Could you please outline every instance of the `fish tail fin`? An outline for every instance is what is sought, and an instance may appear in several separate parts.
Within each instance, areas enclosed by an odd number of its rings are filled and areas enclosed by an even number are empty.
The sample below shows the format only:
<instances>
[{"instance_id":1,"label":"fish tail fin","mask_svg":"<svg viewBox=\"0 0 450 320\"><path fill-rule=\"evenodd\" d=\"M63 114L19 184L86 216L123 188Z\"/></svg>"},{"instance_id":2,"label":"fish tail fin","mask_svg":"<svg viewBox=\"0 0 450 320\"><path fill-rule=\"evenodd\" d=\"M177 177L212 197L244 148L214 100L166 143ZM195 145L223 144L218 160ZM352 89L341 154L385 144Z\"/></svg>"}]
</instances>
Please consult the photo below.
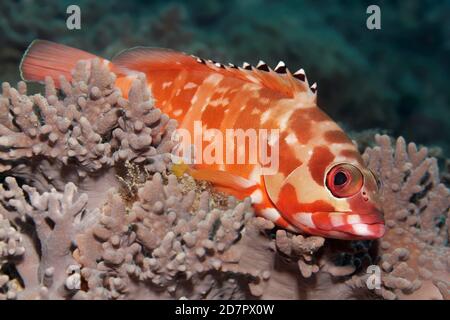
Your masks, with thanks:
<instances>
[{"instance_id":1,"label":"fish tail fin","mask_svg":"<svg viewBox=\"0 0 450 320\"><path fill-rule=\"evenodd\" d=\"M82 60L90 60L98 57L85 51L49 41L37 39L33 41L29 46L23 56L20 66L21 78L26 81L31 81L44 82L45 78L48 76L54 79L57 86L59 86L59 78L62 74L69 82L72 78L72 71L76 65L77 61Z\"/></svg>"}]
</instances>

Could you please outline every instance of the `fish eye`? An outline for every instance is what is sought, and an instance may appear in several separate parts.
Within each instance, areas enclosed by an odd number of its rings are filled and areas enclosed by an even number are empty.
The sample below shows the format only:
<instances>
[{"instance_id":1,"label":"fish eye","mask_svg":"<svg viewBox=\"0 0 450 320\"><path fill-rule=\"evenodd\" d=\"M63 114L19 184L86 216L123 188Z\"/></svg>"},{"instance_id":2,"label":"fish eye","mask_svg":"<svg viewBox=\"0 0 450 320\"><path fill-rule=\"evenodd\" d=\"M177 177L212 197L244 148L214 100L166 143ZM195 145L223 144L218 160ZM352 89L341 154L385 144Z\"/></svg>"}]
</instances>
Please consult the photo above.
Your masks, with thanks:
<instances>
[{"instance_id":1,"label":"fish eye","mask_svg":"<svg viewBox=\"0 0 450 320\"><path fill-rule=\"evenodd\" d=\"M339 171L335 174L334 179L334 184L338 186L345 184L348 180L347 175L346 176L345 172Z\"/></svg>"},{"instance_id":2,"label":"fish eye","mask_svg":"<svg viewBox=\"0 0 450 320\"><path fill-rule=\"evenodd\" d=\"M363 176L360 170L356 167L350 164L337 164L328 171L326 179L326 186L335 197L339 198L350 197L360 191L363 185Z\"/></svg>"}]
</instances>

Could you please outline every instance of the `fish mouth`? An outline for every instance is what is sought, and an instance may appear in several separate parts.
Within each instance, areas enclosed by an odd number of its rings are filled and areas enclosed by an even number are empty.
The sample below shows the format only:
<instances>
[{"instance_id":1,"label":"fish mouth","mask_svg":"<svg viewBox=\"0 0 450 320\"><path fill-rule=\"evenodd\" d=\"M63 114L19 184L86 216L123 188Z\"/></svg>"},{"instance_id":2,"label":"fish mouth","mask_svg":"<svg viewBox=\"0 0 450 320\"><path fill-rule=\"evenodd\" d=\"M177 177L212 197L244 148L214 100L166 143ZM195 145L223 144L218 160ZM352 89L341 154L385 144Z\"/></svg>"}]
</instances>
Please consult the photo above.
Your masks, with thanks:
<instances>
[{"instance_id":1,"label":"fish mouth","mask_svg":"<svg viewBox=\"0 0 450 320\"><path fill-rule=\"evenodd\" d=\"M351 240L373 240L378 239L384 236L386 230L383 215L380 211L376 211L369 214L360 214L353 212L329 212L327 222L325 223L319 223L324 219L315 219L313 214L313 220L315 223L317 228L326 233L329 237L333 238Z\"/></svg>"},{"instance_id":2,"label":"fish mouth","mask_svg":"<svg viewBox=\"0 0 450 320\"><path fill-rule=\"evenodd\" d=\"M373 240L378 239L384 236L386 229L384 223L376 223L372 224L354 224L348 225L341 231L356 237L357 239L364 240Z\"/></svg>"}]
</instances>

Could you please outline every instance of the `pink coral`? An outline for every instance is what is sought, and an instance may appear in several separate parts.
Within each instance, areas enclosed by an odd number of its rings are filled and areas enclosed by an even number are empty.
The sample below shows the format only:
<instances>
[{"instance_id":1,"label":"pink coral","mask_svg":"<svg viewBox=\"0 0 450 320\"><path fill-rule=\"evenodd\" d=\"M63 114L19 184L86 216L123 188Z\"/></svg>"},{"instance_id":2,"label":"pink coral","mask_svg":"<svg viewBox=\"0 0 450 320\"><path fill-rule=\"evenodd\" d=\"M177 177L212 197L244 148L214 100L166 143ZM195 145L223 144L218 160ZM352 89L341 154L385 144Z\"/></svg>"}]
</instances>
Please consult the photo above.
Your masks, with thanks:
<instances>
[{"instance_id":1,"label":"pink coral","mask_svg":"<svg viewBox=\"0 0 450 320\"><path fill-rule=\"evenodd\" d=\"M439 174L436 159L427 157L427 149L422 147L419 151L414 143L406 144L403 138L397 139L394 150L388 136L381 136L377 135L376 140L379 146L367 150L364 157L370 168L379 175L382 182L382 202L388 229L386 234L379 244L379 260L378 264L382 269L382 287L376 292L386 299L405 298L448 299L450 286L450 251L448 246L449 236L449 230L448 226L450 202L450 192L439 180ZM358 279L354 278L349 283L363 285Z\"/></svg>"}]
</instances>

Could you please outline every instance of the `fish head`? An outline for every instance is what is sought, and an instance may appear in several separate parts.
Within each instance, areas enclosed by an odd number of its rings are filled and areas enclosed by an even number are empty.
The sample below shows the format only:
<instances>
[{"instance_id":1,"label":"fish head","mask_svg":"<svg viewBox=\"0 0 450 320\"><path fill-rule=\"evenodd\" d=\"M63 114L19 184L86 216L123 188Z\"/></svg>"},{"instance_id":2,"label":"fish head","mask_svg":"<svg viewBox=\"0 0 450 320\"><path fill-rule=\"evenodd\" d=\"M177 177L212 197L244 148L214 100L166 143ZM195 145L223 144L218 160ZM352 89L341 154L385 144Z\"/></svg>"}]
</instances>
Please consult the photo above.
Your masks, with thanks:
<instances>
[{"instance_id":1,"label":"fish head","mask_svg":"<svg viewBox=\"0 0 450 320\"><path fill-rule=\"evenodd\" d=\"M379 194L380 185L379 181L373 172L366 167L356 163L342 162L334 163L328 167L324 176L324 188L327 194L327 201L331 203L333 207L334 211L328 211L328 215L324 215L323 219L326 226L332 226L333 231L343 233L343 238L350 237L354 239L376 239L382 237L385 231L384 219ZM341 235L337 232L337 239ZM317 223L320 229L321 224Z\"/></svg>"},{"instance_id":2,"label":"fish head","mask_svg":"<svg viewBox=\"0 0 450 320\"><path fill-rule=\"evenodd\" d=\"M359 163L338 161L331 163L320 174L322 178L320 185L312 179L308 168L303 165L294 170L283 183L276 204L277 208L282 216L296 227L310 234L339 239L352 240L365 240L382 238L385 231L384 219L380 201L378 180L372 171Z\"/></svg>"},{"instance_id":3,"label":"fish head","mask_svg":"<svg viewBox=\"0 0 450 320\"><path fill-rule=\"evenodd\" d=\"M280 162L281 171L288 171L281 166L295 160L297 165L290 170L286 176L281 174L269 177L265 177L266 189L269 196L282 216L293 225L307 233L332 238L354 240L376 239L382 237L385 231L384 219L380 199L379 181L376 176L365 164L355 145L336 124L328 121L321 133L318 129L320 124L315 127L317 131L307 145L294 144L285 147L292 148L291 154L297 158L293 160L289 158ZM329 137L326 132L337 135Z\"/></svg>"}]
</instances>

